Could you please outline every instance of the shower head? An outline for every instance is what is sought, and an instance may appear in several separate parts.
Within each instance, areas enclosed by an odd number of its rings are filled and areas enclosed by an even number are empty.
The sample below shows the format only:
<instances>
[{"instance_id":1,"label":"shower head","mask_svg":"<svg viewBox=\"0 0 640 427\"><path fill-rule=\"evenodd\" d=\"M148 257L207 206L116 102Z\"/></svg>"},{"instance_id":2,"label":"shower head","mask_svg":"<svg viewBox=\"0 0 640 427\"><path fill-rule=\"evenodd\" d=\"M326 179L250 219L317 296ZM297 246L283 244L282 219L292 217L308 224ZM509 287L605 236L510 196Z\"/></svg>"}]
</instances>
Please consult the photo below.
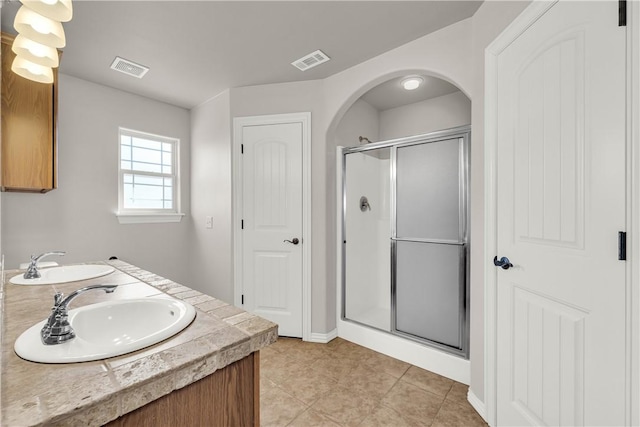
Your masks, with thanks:
<instances>
[{"instance_id":1,"label":"shower head","mask_svg":"<svg viewBox=\"0 0 640 427\"><path fill-rule=\"evenodd\" d=\"M362 143L364 141L366 141L366 143L371 143L371 142L367 137L359 136L359 142Z\"/></svg>"}]
</instances>

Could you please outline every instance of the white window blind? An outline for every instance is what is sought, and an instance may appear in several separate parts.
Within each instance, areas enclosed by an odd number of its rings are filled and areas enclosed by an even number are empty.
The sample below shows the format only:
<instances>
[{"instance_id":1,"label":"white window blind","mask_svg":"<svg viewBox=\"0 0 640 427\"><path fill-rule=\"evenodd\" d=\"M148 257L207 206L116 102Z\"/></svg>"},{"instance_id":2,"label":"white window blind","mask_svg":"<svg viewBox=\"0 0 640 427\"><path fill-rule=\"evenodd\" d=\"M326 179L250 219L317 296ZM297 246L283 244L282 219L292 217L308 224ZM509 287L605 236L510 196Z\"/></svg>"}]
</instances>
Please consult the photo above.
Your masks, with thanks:
<instances>
[{"instance_id":1,"label":"white window blind","mask_svg":"<svg viewBox=\"0 0 640 427\"><path fill-rule=\"evenodd\" d=\"M178 174L178 159L179 140L172 138L144 133L121 128L119 133L120 143L119 188L119 214L175 214L179 213Z\"/></svg>"}]
</instances>

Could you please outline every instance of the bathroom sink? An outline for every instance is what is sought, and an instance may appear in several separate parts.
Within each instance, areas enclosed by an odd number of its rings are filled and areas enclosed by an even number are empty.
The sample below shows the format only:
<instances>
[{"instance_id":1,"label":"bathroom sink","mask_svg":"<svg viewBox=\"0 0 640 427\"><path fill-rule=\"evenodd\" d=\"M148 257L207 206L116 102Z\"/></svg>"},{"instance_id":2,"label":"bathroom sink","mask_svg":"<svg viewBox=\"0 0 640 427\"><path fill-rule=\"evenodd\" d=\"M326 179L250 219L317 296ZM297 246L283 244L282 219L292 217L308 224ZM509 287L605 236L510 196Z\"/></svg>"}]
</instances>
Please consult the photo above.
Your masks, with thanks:
<instances>
[{"instance_id":1,"label":"bathroom sink","mask_svg":"<svg viewBox=\"0 0 640 427\"><path fill-rule=\"evenodd\" d=\"M187 303L172 298L160 297L149 297L138 299L122 300L98 303L70 310L68 319L77 336L73 339L58 345L46 345L42 343L40 332L46 321L42 321L28 329L15 341L14 348L18 356L30 361L46 363L68 363L98 360L116 356L135 351L152 345L171 337L186 328L195 319L195 309Z\"/></svg>"},{"instance_id":2,"label":"bathroom sink","mask_svg":"<svg viewBox=\"0 0 640 427\"><path fill-rule=\"evenodd\" d=\"M10 283L18 285L48 285L85 280L103 276L111 273L115 270L112 266L102 265L87 264L83 265L75 265L38 269L42 277L34 279L25 279L22 274L16 275L10 279Z\"/></svg>"}]
</instances>

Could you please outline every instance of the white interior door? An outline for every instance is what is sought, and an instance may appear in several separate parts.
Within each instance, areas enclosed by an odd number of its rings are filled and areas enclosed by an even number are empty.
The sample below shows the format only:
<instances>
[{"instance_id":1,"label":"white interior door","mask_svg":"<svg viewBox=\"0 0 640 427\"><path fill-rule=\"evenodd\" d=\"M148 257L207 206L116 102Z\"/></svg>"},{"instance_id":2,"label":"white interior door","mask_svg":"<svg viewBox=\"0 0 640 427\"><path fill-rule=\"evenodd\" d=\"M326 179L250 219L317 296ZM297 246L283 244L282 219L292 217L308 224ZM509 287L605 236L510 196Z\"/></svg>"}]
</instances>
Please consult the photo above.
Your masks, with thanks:
<instances>
[{"instance_id":1,"label":"white interior door","mask_svg":"<svg viewBox=\"0 0 640 427\"><path fill-rule=\"evenodd\" d=\"M302 141L303 135L302 122L292 123L243 126L242 131L242 238L242 284L244 308L278 324L280 336L302 337L302 189Z\"/></svg>"},{"instance_id":2,"label":"white interior door","mask_svg":"<svg viewBox=\"0 0 640 427\"><path fill-rule=\"evenodd\" d=\"M625 262L618 260L618 232L625 228L625 28L617 26L618 2L608 1L581 2L561 1L552 7L498 56L497 225L497 257L507 256L514 268L497 271L497 425L625 425Z\"/></svg>"}]
</instances>

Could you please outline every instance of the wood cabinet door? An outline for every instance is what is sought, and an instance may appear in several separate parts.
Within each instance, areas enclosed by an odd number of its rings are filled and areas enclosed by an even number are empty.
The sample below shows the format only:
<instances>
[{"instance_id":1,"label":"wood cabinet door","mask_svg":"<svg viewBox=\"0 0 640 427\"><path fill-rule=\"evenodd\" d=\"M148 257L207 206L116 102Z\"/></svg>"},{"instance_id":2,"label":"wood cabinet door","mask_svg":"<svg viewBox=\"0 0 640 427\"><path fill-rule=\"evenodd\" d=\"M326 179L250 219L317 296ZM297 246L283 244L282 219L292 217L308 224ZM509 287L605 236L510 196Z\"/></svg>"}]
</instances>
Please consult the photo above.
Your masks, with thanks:
<instances>
[{"instance_id":1,"label":"wood cabinet door","mask_svg":"<svg viewBox=\"0 0 640 427\"><path fill-rule=\"evenodd\" d=\"M1 175L2 181L0 186L3 191L18 191L45 192L57 187L56 154L56 121L57 69L54 69L54 84L46 84L30 81L12 72L11 67L15 54L11 49L13 36L2 33L2 84L1 89L2 127L1 160L2 170Z\"/></svg>"}]
</instances>

